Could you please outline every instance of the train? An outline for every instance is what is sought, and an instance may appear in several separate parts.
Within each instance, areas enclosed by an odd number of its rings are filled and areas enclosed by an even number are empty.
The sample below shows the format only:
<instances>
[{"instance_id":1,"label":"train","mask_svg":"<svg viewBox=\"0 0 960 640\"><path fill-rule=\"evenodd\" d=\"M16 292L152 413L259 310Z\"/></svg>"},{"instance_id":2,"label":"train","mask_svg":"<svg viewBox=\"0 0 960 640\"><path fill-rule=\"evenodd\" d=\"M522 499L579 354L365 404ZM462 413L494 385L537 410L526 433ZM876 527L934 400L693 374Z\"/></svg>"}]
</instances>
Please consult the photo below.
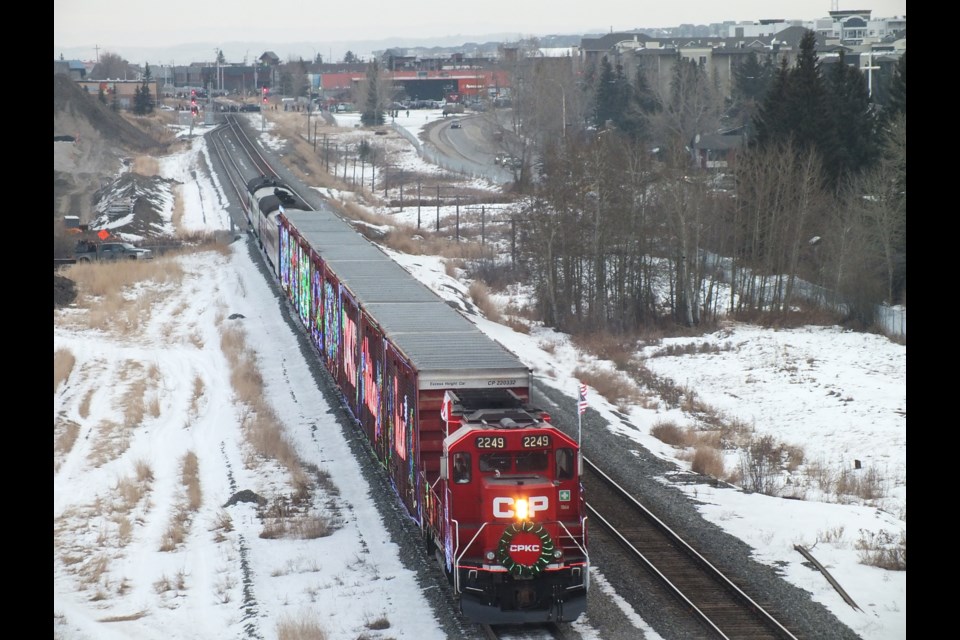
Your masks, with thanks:
<instances>
[{"instance_id":1,"label":"train","mask_svg":"<svg viewBox=\"0 0 960 640\"><path fill-rule=\"evenodd\" d=\"M384 469L407 512L419 528L426 554L434 556L445 574L465 620L486 624L515 624L574 621L586 611L590 567L587 543L587 517L581 481L582 464L579 443L552 424L549 413L531 404L532 371L513 353L484 333L334 212L310 207L287 184L262 175L247 182L247 211L249 226L284 295L335 384L343 404Z\"/></svg>"}]
</instances>

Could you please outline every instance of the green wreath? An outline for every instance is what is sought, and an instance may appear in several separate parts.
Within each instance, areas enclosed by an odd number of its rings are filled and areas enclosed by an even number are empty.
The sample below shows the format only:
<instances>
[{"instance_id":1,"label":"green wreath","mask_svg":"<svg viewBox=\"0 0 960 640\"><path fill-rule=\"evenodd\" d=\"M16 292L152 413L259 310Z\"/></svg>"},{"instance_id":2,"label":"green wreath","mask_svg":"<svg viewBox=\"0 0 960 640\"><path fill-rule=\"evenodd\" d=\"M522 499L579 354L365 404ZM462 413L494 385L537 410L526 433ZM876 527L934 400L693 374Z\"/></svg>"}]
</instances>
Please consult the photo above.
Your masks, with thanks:
<instances>
[{"instance_id":1,"label":"green wreath","mask_svg":"<svg viewBox=\"0 0 960 640\"><path fill-rule=\"evenodd\" d=\"M532 577L540 574L549 563L553 556L554 546L552 539L547 531L541 524L526 521L512 524L506 528L500 539L497 552L499 561L512 574L518 577ZM516 535L521 532L532 533L540 538L541 544L540 555L532 565L526 565L515 562L510 555L509 550L510 545Z\"/></svg>"}]
</instances>

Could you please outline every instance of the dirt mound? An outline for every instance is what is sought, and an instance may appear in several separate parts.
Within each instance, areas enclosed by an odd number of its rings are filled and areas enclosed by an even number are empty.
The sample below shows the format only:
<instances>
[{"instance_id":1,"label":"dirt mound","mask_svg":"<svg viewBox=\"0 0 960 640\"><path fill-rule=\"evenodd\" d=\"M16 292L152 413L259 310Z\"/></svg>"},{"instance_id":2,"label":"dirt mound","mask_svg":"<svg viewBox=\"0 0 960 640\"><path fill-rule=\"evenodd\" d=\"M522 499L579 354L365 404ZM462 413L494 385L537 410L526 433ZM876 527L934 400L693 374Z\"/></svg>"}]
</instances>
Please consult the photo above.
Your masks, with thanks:
<instances>
[{"instance_id":1,"label":"dirt mound","mask_svg":"<svg viewBox=\"0 0 960 640\"><path fill-rule=\"evenodd\" d=\"M71 126L76 129L76 123L87 123L91 131L97 134L109 144L130 152L144 152L152 150L158 146L158 141L150 135L126 120L107 105L101 103L97 95L88 94L67 76L60 74L54 74L54 135L68 135L77 136L76 132L69 130Z\"/></svg>"},{"instance_id":2,"label":"dirt mound","mask_svg":"<svg viewBox=\"0 0 960 640\"><path fill-rule=\"evenodd\" d=\"M56 309L71 304L76 298L77 294L75 282L54 272L54 309Z\"/></svg>"},{"instance_id":3,"label":"dirt mound","mask_svg":"<svg viewBox=\"0 0 960 640\"><path fill-rule=\"evenodd\" d=\"M84 224L91 222L94 197L99 189L113 181L125 168L123 159L132 155L145 154L161 155L165 147L156 137L100 102L96 94L89 94L63 74L54 76L54 219L67 215L77 215ZM144 118L144 124L155 124L148 118Z\"/></svg>"}]
</instances>

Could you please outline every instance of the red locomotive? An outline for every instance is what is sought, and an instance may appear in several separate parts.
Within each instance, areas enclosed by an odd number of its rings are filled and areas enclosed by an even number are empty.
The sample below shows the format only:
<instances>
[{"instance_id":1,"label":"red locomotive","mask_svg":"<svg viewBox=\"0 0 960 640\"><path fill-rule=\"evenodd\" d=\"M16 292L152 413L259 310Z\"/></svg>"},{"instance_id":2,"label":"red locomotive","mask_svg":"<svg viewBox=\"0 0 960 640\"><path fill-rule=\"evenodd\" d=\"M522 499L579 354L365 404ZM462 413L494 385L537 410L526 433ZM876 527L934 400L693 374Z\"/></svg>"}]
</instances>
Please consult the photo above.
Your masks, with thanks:
<instances>
[{"instance_id":1,"label":"red locomotive","mask_svg":"<svg viewBox=\"0 0 960 640\"><path fill-rule=\"evenodd\" d=\"M585 611L589 566L579 471L579 449L575 441L549 423L549 415L524 403L514 391L466 390L446 393L442 410L449 433L444 439L438 484L429 493L426 528L430 542L460 598L461 611L471 620L491 623L574 620Z\"/></svg>"},{"instance_id":2,"label":"red locomotive","mask_svg":"<svg viewBox=\"0 0 960 640\"><path fill-rule=\"evenodd\" d=\"M288 298L356 422L389 475L402 502L421 528L428 551L435 551L469 621L484 623L573 621L585 611L589 577L585 510L581 495L579 447L575 441L549 423L549 415L529 405L533 374L516 356L480 330L331 211L312 211L283 184L256 178L249 183L251 227Z\"/></svg>"}]
</instances>

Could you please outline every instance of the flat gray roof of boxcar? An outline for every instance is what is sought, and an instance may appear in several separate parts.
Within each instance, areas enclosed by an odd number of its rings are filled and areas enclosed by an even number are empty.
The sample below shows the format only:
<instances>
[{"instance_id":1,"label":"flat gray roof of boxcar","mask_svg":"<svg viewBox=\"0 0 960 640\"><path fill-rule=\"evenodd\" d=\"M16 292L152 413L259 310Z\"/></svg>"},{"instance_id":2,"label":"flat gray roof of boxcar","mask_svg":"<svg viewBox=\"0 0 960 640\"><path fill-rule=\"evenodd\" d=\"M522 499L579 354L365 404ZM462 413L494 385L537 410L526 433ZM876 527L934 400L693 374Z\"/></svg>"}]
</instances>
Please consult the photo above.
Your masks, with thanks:
<instances>
[{"instance_id":1,"label":"flat gray roof of boxcar","mask_svg":"<svg viewBox=\"0 0 960 640\"><path fill-rule=\"evenodd\" d=\"M367 306L372 303L397 302L430 303L438 298L429 288L418 282L404 279L400 277L358 277L347 280L341 279L341 281L357 299Z\"/></svg>"},{"instance_id":2,"label":"flat gray roof of boxcar","mask_svg":"<svg viewBox=\"0 0 960 640\"><path fill-rule=\"evenodd\" d=\"M361 238L362 242L356 242L349 238L338 238L334 236L347 236L348 234L327 234L323 242L316 242L308 238L310 246L328 262L342 261L389 262L395 262L389 256L365 239Z\"/></svg>"},{"instance_id":3,"label":"flat gray roof of boxcar","mask_svg":"<svg viewBox=\"0 0 960 640\"><path fill-rule=\"evenodd\" d=\"M432 302L380 302L365 305L365 309L375 318L378 324L386 334L391 336L402 333L429 333L433 334L455 332L479 331L476 326L446 303L435 296Z\"/></svg>"},{"instance_id":4,"label":"flat gray roof of boxcar","mask_svg":"<svg viewBox=\"0 0 960 640\"><path fill-rule=\"evenodd\" d=\"M393 344L400 348L421 375L483 370L493 375L526 376L530 371L516 356L477 328L432 291L344 221L330 212L290 211L287 217L343 283L354 293L360 306L370 310Z\"/></svg>"},{"instance_id":5,"label":"flat gray roof of boxcar","mask_svg":"<svg viewBox=\"0 0 960 640\"><path fill-rule=\"evenodd\" d=\"M509 375L527 375L529 369L511 352L479 330L474 327L474 331L441 333L431 332L427 326L419 333L400 333L389 336L392 343L403 351L421 374L426 374L445 371L453 372L484 370L504 373L512 371L517 372Z\"/></svg>"}]
</instances>

